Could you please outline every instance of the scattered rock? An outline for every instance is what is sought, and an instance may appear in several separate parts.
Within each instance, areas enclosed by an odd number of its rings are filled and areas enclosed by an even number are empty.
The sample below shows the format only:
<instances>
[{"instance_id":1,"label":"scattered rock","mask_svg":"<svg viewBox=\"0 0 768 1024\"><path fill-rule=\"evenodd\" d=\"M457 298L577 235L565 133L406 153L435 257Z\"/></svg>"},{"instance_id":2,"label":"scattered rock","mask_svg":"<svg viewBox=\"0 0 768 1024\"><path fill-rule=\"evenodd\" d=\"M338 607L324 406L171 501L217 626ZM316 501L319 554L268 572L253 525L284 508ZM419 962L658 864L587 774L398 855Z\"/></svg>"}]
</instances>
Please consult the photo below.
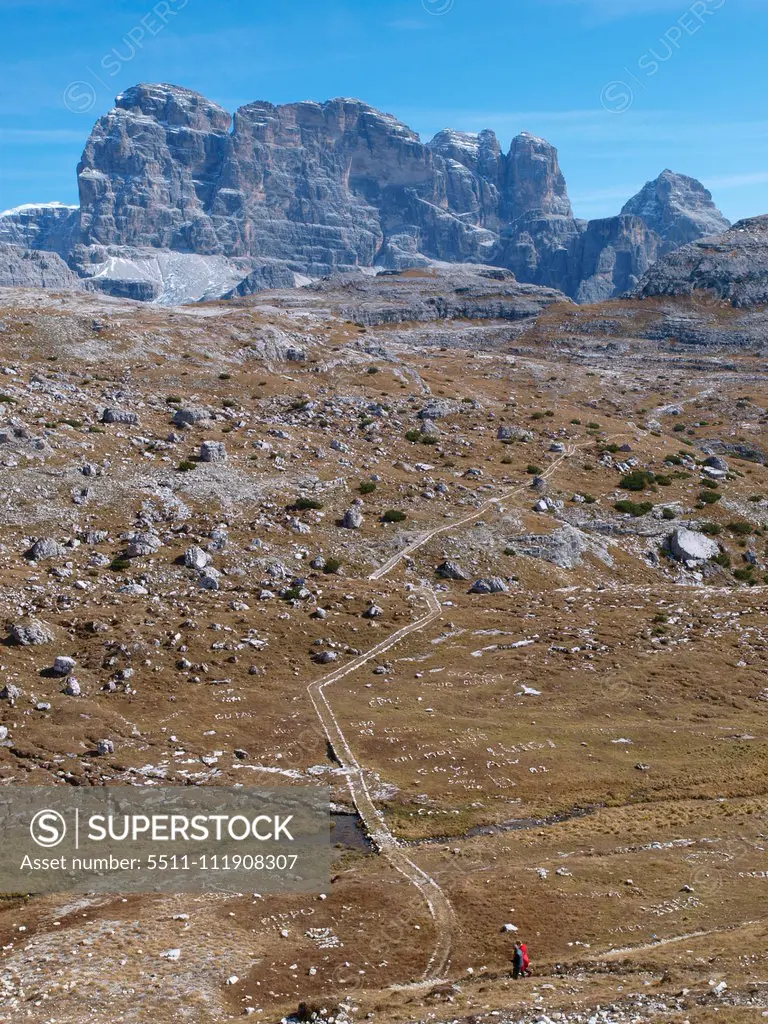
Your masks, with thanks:
<instances>
[{"instance_id":1,"label":"scattered rock","mask_svg":"<svg viewBox=\"0 0 768 1024\"><path fill-rule=\"evenodd\" d=\"M51 642L54 638L53 634L47 626L38 620L31 619L26 621L13 624L10 629L10 637L11 641L22 646L33 646L42 645Z\"/></svg>"},{"instance_id":2,"label":"scattered rock","mask_svg":"<svg viewBox=\"0 0 768 1024\"><path fill-rule=\"evenodd\" d=\"M344 514L341 524L343 528L347 529L356 530L361 528L364 521L364 517L358 508L350 508Z\"/></svg>"},{"instance_id":3,"label":"scattered rock","mask_svg":"<svg viewBox=\"0 0 768 1024\"><path fill-rule=\"evenodd\" d=\"M470 578L461 567L454 561L450 560L446 560L437 567L436 574L441 578L456 581L466 581Z\"/></svg>"},{"instance_id":4,"label":"scattered rock","mask_svg":"<svg viewBox=\"0 0 768 1024\"><path fill-rule=\"evenodd\" d=\"M53 669L54 674L58 676L67 676L73 671L76 665L76 662L74 658L60 655L55 658Z\"/></svg>"},{"instance_id":5,"label":"scattered rock","mask_svg":"<svg viewBox=\"0 0 768 1024\"><path fill-rule=\"evenodd\" d=\"M61 558L65 553L64 548L52 537L38 539L27 552L26 555L29 559L36 561L40 561L48 559Z\"/></svg>"},{"instance_id":6,"label":"scattered rock","mask_svg":"<svg viewBox=\"0 0 768 1024\"><path fill-rule=\"evenodd\" d=\"M139 425L139 419L138 414L132 411L109 407L104 410L101 418L103 423L108 424L135 425Z\"/></svg>"},{"instance_id":7,"label":"scattered rock","mask_svg":"<svg viewBox=\"0 0 768 1024\"><path fill-rule=\"evenodd\" d=\"M225 446L223 442L207 440L200 445L200 461L204 463L222 462L227 460L227 454Z\"/></svg>"},{"instance_id":8,"label":"scattered rock","mask_svg":"<svg viewBox=\"0 0 768 1024\"><path fill-rule=\"evenodd\" d=\"M192 546L185 551L184 558L184 565L188 568L194 569L199 571L204 569L211 563L211 557L208 553L198 546Z\"/></svg>"},{"instance_id":9,"label":"scattered rock","mask_svg":"<svg viewBox=\"0 0 768 1024\"><path fill-rule=\"evenodd\" d=\"M491 578L477 580L470 589L470 593L475 594L487 594L508 592L509 589L506 583L499 577L489 577Z\"/></svg>"}]
</instances>

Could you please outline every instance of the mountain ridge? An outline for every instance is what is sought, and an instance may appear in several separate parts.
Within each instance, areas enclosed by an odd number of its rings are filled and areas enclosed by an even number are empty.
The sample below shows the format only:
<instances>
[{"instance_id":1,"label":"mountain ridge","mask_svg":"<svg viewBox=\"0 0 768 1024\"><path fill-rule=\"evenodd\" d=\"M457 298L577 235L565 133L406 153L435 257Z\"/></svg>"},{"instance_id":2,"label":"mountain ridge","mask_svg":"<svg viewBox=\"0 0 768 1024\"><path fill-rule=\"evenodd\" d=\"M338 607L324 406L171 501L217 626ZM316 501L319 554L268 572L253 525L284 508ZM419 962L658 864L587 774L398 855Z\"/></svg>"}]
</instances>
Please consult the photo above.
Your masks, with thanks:
<instances>
[{"instance_id":1,"label":"mountain ridge","mask_svg":"<svg viewBox=\"0 0 768 1024\"><path fill-rule=\"evenodd\" d=\"M349 97L280 105L256 100L231 113L199 93L169 84L138 84L119 94L113 108L96 121L77 168L80 208L72 212L0 216L0 241L59 253L91 285L119 294L164 301L155 281L135 282L141 268L120 279L113 270L157 250L236 263L226 273L284 284L372 267L402 270L436 261L486 264L511 270L521 282L558 289L578 301L598 301L633 289L654 261L672 249L729 226L703 185L693 179L667 171L630 200L617 217L588 222L575 218L555 146L528 131L515 135L506 154L492 129L471 133L445 128L427 142L394 115Z\"/></svg>"}]
</instances>

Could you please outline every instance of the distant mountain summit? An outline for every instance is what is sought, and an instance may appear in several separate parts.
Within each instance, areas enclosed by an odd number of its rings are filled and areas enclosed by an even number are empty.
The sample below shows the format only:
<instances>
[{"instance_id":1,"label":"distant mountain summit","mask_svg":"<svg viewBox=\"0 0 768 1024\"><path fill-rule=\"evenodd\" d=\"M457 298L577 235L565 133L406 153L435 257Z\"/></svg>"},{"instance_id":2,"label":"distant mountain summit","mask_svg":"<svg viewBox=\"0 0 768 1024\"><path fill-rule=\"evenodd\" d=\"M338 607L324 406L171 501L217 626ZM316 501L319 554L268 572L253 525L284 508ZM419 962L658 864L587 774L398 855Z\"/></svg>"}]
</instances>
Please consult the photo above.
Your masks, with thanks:
<instances>
[{"instance_id":1,"label":"distant mountain summit","mask_svg":"<svg viewBox=\"0 0 768 1024\"><path fill-rule=\"evenodd\" d=\"M259 100L231 113L195 92L168 84L141 84L117 96L115 107L96 122L78 167L80 211L30 207L0 215L0 242L58 252L91 286L129 297L171 302L303 283L308 279L373 267L399 270L439 261L488 264L512 270L520 281L555 288L580 301L600 300L633 288L659 255L728 225L704 187L695 180L666 171L626 205L620 216L587 223L575 220L555 147L526 131L514 138L506 154L492 130L474 134L445 129L427 143L397 118L352 98L276 106Z\"/></svg>"},{"instance_id":2,"label":"distant mountain summit","mask_svg":"<svg viewBox=\"0 0 768 1024\"><path fill-rule=\"evenodd\" d=\"M711 193L695 179L666 170L654 181L647 183L639 193L625 204L621 214L638 216L671 246L680 246L707 235L715 235L727 230L730 224L714 204Z\"/></svg>"}]
</instances>

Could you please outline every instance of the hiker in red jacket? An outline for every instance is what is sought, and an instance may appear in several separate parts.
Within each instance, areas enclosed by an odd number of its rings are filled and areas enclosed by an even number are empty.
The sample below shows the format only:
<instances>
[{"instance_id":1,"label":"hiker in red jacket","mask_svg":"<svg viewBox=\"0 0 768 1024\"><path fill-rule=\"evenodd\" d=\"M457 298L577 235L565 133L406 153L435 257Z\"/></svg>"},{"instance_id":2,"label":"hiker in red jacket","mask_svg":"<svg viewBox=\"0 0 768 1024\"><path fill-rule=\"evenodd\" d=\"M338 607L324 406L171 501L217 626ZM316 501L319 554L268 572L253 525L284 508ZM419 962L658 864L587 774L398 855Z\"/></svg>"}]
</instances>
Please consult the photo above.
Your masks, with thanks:
<instances>
[{"instance_id":1,"label":"hiker in red jacket","mask_svg":"<svg viewBox=\"0 0 768 1024\"><path fill-rule=\"evenodd\" d=\"M521 942L520 947L522 954L522 968L521 973L522 977L529 977L531 973L530 966L530 959L527 948L527 944Z\"/></svg>"}]
</instances>

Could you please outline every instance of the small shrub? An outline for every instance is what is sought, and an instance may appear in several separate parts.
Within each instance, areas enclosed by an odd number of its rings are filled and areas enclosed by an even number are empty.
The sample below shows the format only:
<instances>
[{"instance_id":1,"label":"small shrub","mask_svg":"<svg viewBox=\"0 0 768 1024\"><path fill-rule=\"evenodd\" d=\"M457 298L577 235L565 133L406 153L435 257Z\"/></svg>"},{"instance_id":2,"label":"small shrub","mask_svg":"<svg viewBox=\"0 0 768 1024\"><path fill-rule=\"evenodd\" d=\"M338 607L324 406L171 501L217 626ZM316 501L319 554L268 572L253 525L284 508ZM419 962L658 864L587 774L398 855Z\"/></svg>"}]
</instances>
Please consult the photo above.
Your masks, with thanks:
<instances>
[{"instance_id":1,"label":"small shrub","mask_svg":"<svg viewBox=\"0 0 768 1024\"><path fill-rule=\"evenodd\" d=\"M753 532L753 528L750 523L743 521L735 521L727 524L728 530L738 536L744 537L748 536Z\"/></svg>"},{"instance_id":2,"label":"small shrub","mask_svg":"<svg viewBox=\"0 0 768 1024\"><path fill-rule=\"evenodd\" d=\"M674 510L670 508L665 508L662 512L662 516L664 520L673 520L676 518L676 514Z\"/></svg>"},{"instance_id":3,"label":"small shrub","mask_svg":"<svg viewBox=\"0 0 768 1024\"><path fill-rule=\"evenodd\" d=\"M116 558L111 562L109 568L113 571L118 572L126 570L130 567L130 561L126 559Z\"/></svg>"},{"instance_id":4,"label":"small shrub","mask_svg":"<svg viewBox=\"0 0 768 1024\"><path fill-rule=\"evenodd\" d=\"M722 527L718 524L709 522L701 525L700 532L710 536L719 536L722 532Z\"/></svg>"},{"instance_id":5,"label":"small shrub","mask_svg":"<svg viewBox=\"0 0 768 1024\"><path fill-rule=\"evenodd\" d=\"M529 475L533 475L537 476L541 474L542 468L534 464L529 464L526 471Z\"/></svg>"},{"instance_id":6,"label":"small shrub","mask_svg":"<svg viewBox=\"0 0 768 1024\"><path fill-rule=\"evenodd\" d=\"M293 508L298 511L319 510L323 508L323 504L315 499L305 497L299 497L294 504Z\"/></svg>"},{"instance_id":7,"label":"small shrub","mask_svg":"<svg viewBox=\"0 0 768 1024\"><path fill-rule=\"evenodd\" d=\"M382 517L383 522L388 523L400 523L407 519L407 514L399 510L390 509L385 512Z\"/></svg>"},{"instance_id":8,"label":"small shrub","mask_svg":"<svg viewBox=\"0 0 768 1024\"><path fill-rule=\"evenodd\" d=\"M722 495L712 490L709 490L700 492L699 499L703 504L713 504L719 502L721 499Z\"/></svg>"},{"instance_id":9,"label":"small shrub","mask_svg":"<svg viewBox=\"0 0 768 1024\"><path fill-rule=\"evenodd\" d=\"M617 511L628 514L637 518L644 516L651 512L654 507L652 503L648 502L637 503L627 499L616 502L614 506Z\"/></svg>"},{"instance_id":10,"label":"small shrub","mask_svg":"<svg viewBox=\"0 0 768 1024\"><path fill-rule=\"evenodd\" d=\"M729 568L731 565L731 558L727 551L722 551L712 559L713 561L719 565L725 568Z\"/></svg>"},{"instance_id":11,"label":"small shrub","mask_svg":"<svg viewBox=\"0 0 768 1024\"><path fill-rule=\"evenodd\" d=\"M673 481L670 476L662 475L655 475L654 481L658 486L667 487L672 485Z\"/></svg>"},{"instance_id":12,"label":"small shrub","mask_svg":"<svg viewBox=\"0 0 768 1024\"><path fill-rule=\"evenodd\" d=\"M360 494L367 495L375 492L377 486L375 481L367 480L360 483L359 488Z\"/></svg>"},{"instance_id":13,"label":"small shrub","mask_svg":"<svg viewBox=\"0 0 768 1024\"><path fill-rule=\"evenodd\" d=\"M218 379L223 381L231 379L231 374L224 372L219 374L219 378Z\"/></svg>"},{"instance_id":14,"label":"small shrub","mask_svg":"<svg viewBox=\"0 0 768 1024\"><path fill-rule=\"evenodd\" d=\"M741 582L754 583L753 573L755 568L751 567L738 568L733 570L733 577Z\"/></svg>"},{"instance_id":15,"label":"small shrub","mask_svg":"<svg viewBox=\"0 0 768 1024\"><path fill-rule=\"evenodd\" d=\"M196 462L189 460L184 460L178 464L177 470L180 472L188 472L194 470L196 467Z\"/></svg>"},{"instance_id":16,"label":"small shrub","mask_svg":"<svg viewBox=\"0 0 768 1024\"><path fill-rule=\"evenodd\" d=\"M650 474L645 471L637 469L622 477L619 486L621 489L638 492L647 489L652 482Z\"/></svg>"},{"instance_id":17,"label":"small shrub","mask_svg":"<svg viewBox=\"0 0 768 1024\"><path fill-rule=\"evenodd\" d=\"M343 563L337 558L328 558L326 561L323 571L325 574L334 575L338 573Z\"/></svg>"},{"instance_id":18,"label":"small shrub","mask_svg":"<svg viewBox=\"0 0 768 1024\"><path fill-rule=\"evenodd\" d=\"M366 372L370 375L374 375L379 373L379 367L376 366L372 366L368 368Z\"/></svg>"}]
</instances>

